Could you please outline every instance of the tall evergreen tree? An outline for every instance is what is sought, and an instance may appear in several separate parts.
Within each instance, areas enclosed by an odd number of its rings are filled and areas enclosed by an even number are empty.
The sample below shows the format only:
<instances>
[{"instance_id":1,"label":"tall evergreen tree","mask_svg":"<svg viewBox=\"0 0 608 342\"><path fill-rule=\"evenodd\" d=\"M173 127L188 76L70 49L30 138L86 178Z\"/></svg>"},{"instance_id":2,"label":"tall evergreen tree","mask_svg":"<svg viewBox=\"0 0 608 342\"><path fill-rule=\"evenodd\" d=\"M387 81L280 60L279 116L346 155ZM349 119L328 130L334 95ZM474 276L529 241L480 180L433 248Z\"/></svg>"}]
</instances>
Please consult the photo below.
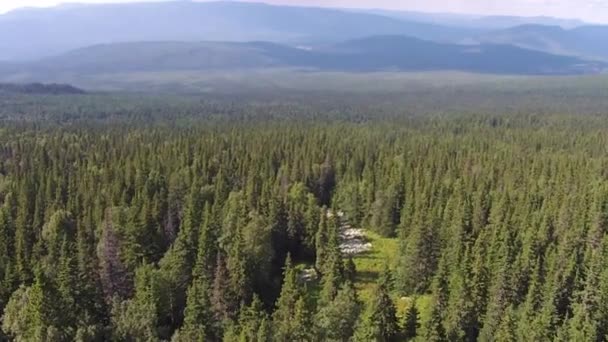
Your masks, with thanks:
<instances>
[{"instance_id":1,"label":"tall evergreen tree","mask_svg":"<svg viewBox=\"0 0 608 342\"><path fill-rule=\"evenodd\" d=\"M277 301L276 308L272 316L273 322L274 338L279 341L290 340L294 338L294 322L296 305L301 298L301 291L297 282L297 274L292 264L291 258L289 254L285 262L283 282L281 293Z\"/></svg>"},{"instance_id":2,"label":"tall evergreen tree","mask_svg":"<svg viewBox=\"0 0 608 342\"><path fill-rule=\"evenodd\" d=\"M419 313L415 299L408 307L404 315L403 320L402 328L403 334L403 338L407 341L415 339L418 335L419 330L420 326L419 317Z\"/></svg>"},{"instance_id":3,"label":"tall evergreen tree","mask_svg":"<svg viewBox=\"0 0 608 342\"><path fill-rule=\"evenodd\" d=\"M358 320L361 309L361 305L357 297L353 284L347 281L342 286L335 297L331 302L324 305L320 305L314 320L317 332L317 340L341 342L350 340L354 333L354 328Z\"/></svg>"},{"instance_id":4,"label":"tall evergreen tree","mask_svg":"<svg viewBox=\"0 0 608 342\"><path fill-rule=\"evenodd\" d=\"M394 341L398 338L399 330L396 314L396 309L390 295L390 272L386 269L380 279L373 299L370 305L367 309L362 321L357 329L355 337L356 341L374 341L383 342Z\"/></svg>"},{"instance_id":5,"label":"tall evergreen tree","mask_svg":"<svg viewBox=\"0 0 608 342\"><path fill-rule=\"evenodd\" d=\"M172 341L185 341L202 342L207 340L212 337L210 323L213 320L210 312L210 302L208 298L209 288L202 279L196 278L188 289L186 306L184 313L184 321L182 326L179 330L173 337Z\"/></svg>"}]
</instances>

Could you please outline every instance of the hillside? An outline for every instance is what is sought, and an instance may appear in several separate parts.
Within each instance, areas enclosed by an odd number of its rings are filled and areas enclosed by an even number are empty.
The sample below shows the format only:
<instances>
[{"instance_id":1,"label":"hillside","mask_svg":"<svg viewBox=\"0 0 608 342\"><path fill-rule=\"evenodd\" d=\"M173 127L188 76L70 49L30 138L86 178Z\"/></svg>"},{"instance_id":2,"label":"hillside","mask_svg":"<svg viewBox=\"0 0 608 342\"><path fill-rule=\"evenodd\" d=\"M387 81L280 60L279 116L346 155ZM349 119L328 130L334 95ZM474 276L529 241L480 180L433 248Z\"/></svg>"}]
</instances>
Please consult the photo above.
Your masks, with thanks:
<instances>
[{"instance_id":1,"label":"hillside","mask_svg":"<svg viewBox=\"0 0 608 342\"><path fill-rule=\"evenodd\" d=\"M266 5L257 3L219 2L208 2L204 3L181 1L177 2L89 5L67 5L45 9L27 9L15 11L0 16L0 60L14 60L35 59L63 53L75 49L98 44L138 41L268 41L298 44L326 43L374 35L401 34L435 40L450 40L463 38L472 34L471 30L397 19L379 15L328 9Z\"/></svg>"},{"instance_id":2,"label":"hillside","mask_svg":"<svg viewBox=\"0 0 608 342\"><path fill-rule=\"evenodd\" d=\"M4 83L0 83L0 94L4 93L15 94L15 93L22 94L46 94L57 95L80 94L86 93L81 89L72 86L67 84L46 84L36 83L22 84Z\"/></svg>"},{"instance_id":3,"label":"hillside","mask_svg":"<svg viewBox=\"0 0 608 342\"><path fill-rule=\"evenodd\" d=\"M583 21L575 19L567 19L542 16L535 16L523 17L503 15L498 15L488 16L465 14L445 13L434 13L410 11L372 10L364 10L364 12L377 14L404 20L466 28L482 30L493 30L506 29L512 27L531 24L542 25L552 25L567 28L573 28L587 25Z\"/></svg>"},{"instance_id":4,"label":"hillside","mask_svg":"<svg viewBox=\"0 0 608 342\"><path fill-rule=\"evenodd\" d=\"M386 71L416 71L455 70L473 72L505 74L569 74L592 73L604 66L599 63L590 63L576 58L559 56L505 45L482 44L474 46L437 43L404 36L376 36L306 49L266 42L237 43L231 42L150 42L122 43L98 45L34 62L0 66L0 80L11 81L36 81L55 80L64 74L86 76L119 73L185 71L191 72L206 71L265 70L283 68L329 71L365 72Z\"/></svg>"},{"instance_id":5,"label":"hillside","mask_svg":"<svg viewBox=\"0 0 608 342\"><path fill-rule=\"evenodd\" d=\"M213 2L170 1L164 2L82 5L72 4L42 9L20 9L0 16L0 61L24 62L64 54L71 51L97 45L136 42L239 42L264 41L307 48L374 36L407 36L440 43L474 43L508 45L550 53L608 60L608 45L596 43L608 40L608 26L590 26L580 21L541 17L518 17L500 16L488 17L468 15L435 14L378 10L353 10L269 5L260 3L223 1Z\"/></svg>"},{"instance_id":6,"label":"hillside","mask_svg":"<svg viewBox=\"0 0 608 342\"><path fill-rule=\"evenodd\" d=\"M467 45L443 44L400 36L378 36L346 42L335 46L341 55L346 55L351 57L340 60L340 64L355 70L378 70L394 68L400 70L459 70L492 73L536 74L561 74L585 72L589 65L580 60L504 45L485 44L479 45Z\"/></svg>"},{"instance_id":7,"label":"hillside","mask_svg":"<svg viewBox=\"0 0 608 342\"><path fill-rule=\"evenodd\" d=\"M522 25L515 27L491 32L483 35L478 38L478 42L487 43L508 44L525 48L554 53L608 60L608 45L600 43L608 41L608 26L582 26L571 29L565 29L559 26L535 25Z\"/></svg>"}]
</instances>

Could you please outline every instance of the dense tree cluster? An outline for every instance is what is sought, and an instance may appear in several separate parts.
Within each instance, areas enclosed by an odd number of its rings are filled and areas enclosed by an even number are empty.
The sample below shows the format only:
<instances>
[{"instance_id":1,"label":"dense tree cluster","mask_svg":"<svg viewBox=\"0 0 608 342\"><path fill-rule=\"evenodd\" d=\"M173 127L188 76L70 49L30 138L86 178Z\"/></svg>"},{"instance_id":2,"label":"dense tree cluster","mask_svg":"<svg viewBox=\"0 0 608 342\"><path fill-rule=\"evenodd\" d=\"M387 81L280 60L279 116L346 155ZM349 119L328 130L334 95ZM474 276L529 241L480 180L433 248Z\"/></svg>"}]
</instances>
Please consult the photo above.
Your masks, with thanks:
<instances>
[{"instance_id":1,"label":"dense tree cluster","mask_svg":"<svg viewBox=\"0 0 608 342\"><path fill-rule=\"evenodd\" d=\"M604 341L608 333L608 236L608 127L601 118L539 115L487 116L466 115L413 117L397 120L380 117L362 124L355 113L352 120L304 120L293 123L272 120L218 121L211 114L185 127L160 124L124 125L105 123L52 126L42 123L6 123L0 134L0 302L3 337L18 341L465 341ZM353 261L341 255L338 210L344 211L352 224L399 241L395 265L379 276L373 298L364 301L358 296ZM313 265L320 278L317 284L303 280L299 264ZM423 317L416 298L432 298L427 317ZM411 298L405 312L398 313L395 298ZM247 111L235 115L248 118Z\"/></svg>"}]
</instances>

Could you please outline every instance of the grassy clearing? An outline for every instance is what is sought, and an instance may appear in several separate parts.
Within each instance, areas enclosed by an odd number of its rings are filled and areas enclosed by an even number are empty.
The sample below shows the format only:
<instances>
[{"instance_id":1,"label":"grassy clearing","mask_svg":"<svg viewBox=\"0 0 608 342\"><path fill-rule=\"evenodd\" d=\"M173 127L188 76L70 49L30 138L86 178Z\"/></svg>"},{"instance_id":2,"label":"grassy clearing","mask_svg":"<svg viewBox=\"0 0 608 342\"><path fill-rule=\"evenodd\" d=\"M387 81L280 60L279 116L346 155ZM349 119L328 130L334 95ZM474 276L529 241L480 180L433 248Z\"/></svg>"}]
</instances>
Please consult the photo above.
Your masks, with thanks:
<instances>
[{"instance_id":1,"label":"grassy clearing","mask_svg":"<svg viewBox=\"0 0 608 342\"><path fill-rule=\"evenodd\" d=\"M432 301L433 296L429 295L422 295L415 298L416 304L419 312L419 322L423 325L430 317ZM401 297L396 299L396 304L398 317L402 317L406 311L413 302L414 298L410 297Z\"/></svg>"},{"instance_id":2,"label":"grassy clearing","mask_svg":"<svg viewBox=\"0 0 608 342\"><path fill-rule=\"evenodd\" d=\"M355 285L360 298L366 306L373 297L377 279L383 271L386 265L393 271L396 267L399 244L397 239L391 238L385 238L373 232L365 230L365 233L367 238L372 245L371 251L354 256L353 260L356 266L357 274ZM420 322L422 323L426 321L430 315L432 297L429 295L423 295L415 298L418 309L420 313ZM399 318L402 317L404 313L414 300L414 297L406 297L402 296L398 293L394 293L393 295ZM310 281L305 284L307 292L316 300L319 294L320 288L318 281ZM304 270L313 266L312 265L303 263L296 266L300 273Z\"/></svg>"},{"instance_id":3,"label":"grassy clearing","mask_svg":"<svg viewBox=\"0 0 608 342\"><path fill-rule=\"evenodd\" d=\"M370 231L366 231L365 233L369 241L372 245L372 250L355 256L353 260L355 263L357 271L356 285L360 298L365 302L369 301L373 296L377 279L387 265L391 269L395 269L397 259L396 258L398 246L398 239L386 238L382 237Z\"/></svg>"},{"instance_id":4,"label":"grassy clearing","mask_svg":"<svg viewBox=\"0 0 608 342\"><path fill-rule=\"evenodd\" d=\"M368 303L373 297L377 280L383 270L387 265L392 271L396 268L399 243L397 239L391 238L386 238L367 230L365 233L369 241L372 245L372 250L368 252L358 255L353 258L357 269L357 277L355 285L361 299L364 303ZM430 315L432 297L429 295L423 295L415 298L418 309L420 313L420 319L421 323L426 321ZM404 313L414 300L412 297L403 297L398 293L394 293L393 295L399 318L402 317Z\"/></svg>"}]
</instances>

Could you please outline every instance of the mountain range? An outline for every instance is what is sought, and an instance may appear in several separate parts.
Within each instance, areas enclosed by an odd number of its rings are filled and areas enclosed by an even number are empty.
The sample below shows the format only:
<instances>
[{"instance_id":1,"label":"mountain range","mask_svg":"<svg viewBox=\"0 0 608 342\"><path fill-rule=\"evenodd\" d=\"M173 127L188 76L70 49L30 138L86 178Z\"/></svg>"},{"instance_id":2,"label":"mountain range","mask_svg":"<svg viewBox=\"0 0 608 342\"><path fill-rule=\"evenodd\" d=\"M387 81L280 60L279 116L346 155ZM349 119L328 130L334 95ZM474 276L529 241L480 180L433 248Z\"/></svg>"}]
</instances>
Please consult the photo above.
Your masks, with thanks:
<instances>
[{"instance_id":1,"label":"mountain range","mask_svg":"<svg viewBox=\"0 0 608 342\"><path fill-rule=\"evenodd\" d=\"M84 5L66 5L45 9L22 9L0 16L0 60L13 60L34 59L51 56L74 49L97 44L143 41L268 41L298 45L303 45L333 42L375 35L397 34L438 41L453 41L465 38L479 31L411 21L405 21L380 15L329 9L283 6L274 6L258 3L224 2L205 2L171 1L173 2Z\"/></svg>"},{"instance_id":2,"label":"mountain range","mask_svg":"<svg viewBox=\"0 0 608 342\"><path fill-rule=\"evenodd\" d=\"M65 84L44 84L38 83L20 84L0 83L0 94L5 93L39 94L49 94L53 95L66 94L85 94L84 90Z\"/></svg>"},{"instance_id":3,"label":"mountain range","mask_svg":"<svg viewBox=\"0 0 608 342\"><path fill-rule=\"evenodd\" d=\"M509 74L555 74L588 73L601 65L572 57L560 56L513 46L492 44L464 45L438 43L405 36L388 35L370 37L312 48L298 48L276 43L262 42L145 42L104 44L76 50L59 56L46 58L38 61L0 67L0 74L54 75L64 73L87 75L105 73L119 73L182 70L232 70L278 68L296 68L302 70L341 71L357 72L372 71L416 71L459 70L475 72Z\"/></svg>"},{"instance_id":4,"label":"mountain range","mask_svg":"<svg viewBox=\"0 0 608 342\"><path fill-rule=\"evenodd\" d=\"M446 13L435 13L408 11L380 10L363 10L363 12L381 15L398 19L447 26L478 29L483 30L495 30L504 29L517 26L535 24L539 25L558 26L565 28L573 28L586 25L583 21L575 19L567 19L538 16L532 17L500 16L496 15L488 16L460 14Z\"/></svg>"},{"instance_id":5,"label":"mountain range","mask_svg":"<svg viewBox=\"0 0 608 342\"><path fill-rule=\"evenodd\" d=\"M44 81L45 77L63 74L89 74L184 70L226 70L280 68L296 68L301 70L376 71L396 70L404 71L455 70L489 73L546 74L596 73L606 70L608 51L608 26L589 25L579 21L548 18L488 17L371 10L365 11L269 5L259 3L174 1L162 2L89 5L70 4L44 9L20 9L0 16L0 62L0 80Z\"/></svg>"},{"instance_id":6,"label":"mountain range","mask_svg":"<svg viewBox=\"0 0 608 342\"><path fill-rule=\"evenodd\" d=\"M584 26L568 29L558 26L552 26L532 24L528 24L505 29L488 32L483 34L478 37L478 41L482 43L508 44L528 49L532 49L551 53L586 57L596 59L608 60L608 44L603 43L608 41L608 26Z\"/></svg>"}]
</instances>

